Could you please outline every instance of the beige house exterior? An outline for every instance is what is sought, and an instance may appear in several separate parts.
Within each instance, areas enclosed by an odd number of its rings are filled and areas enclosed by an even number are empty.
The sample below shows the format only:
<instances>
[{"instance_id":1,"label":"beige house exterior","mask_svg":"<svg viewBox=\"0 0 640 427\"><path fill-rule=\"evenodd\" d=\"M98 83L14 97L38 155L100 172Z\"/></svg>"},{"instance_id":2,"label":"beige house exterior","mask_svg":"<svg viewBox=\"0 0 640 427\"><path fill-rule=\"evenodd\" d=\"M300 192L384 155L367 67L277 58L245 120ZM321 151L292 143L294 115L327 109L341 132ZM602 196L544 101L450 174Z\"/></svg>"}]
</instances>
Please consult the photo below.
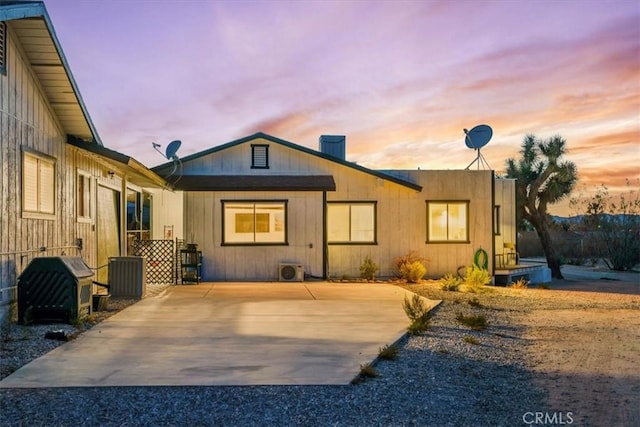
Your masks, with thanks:
<instances>
[{"instance_id":1,"label":"beige house exterior","mask_svg":"<svg viewBox=\"0 0 640 427\"><path fill-rule=\"evenodd\" d=\"M479 251L491 272L494 268L494 254L502 253L504 241L515 242L515 186L513 180L497 179L490 170L404 170L380 171L364 168L343 158L345 140L331 136L322 136L338 144L326 144L327 150L316 151L263 133L259 133L183 158L180 169L169 163L152 169L175 186L176 195L183 196L183 215L182 234L188 243L196 243L203 254L203 281L279 280L281 264L301 265L307 278L329 278L358 277L361 265L367 256L380 266L379 276L393 276L395 259L412 251L427 259L428 276L439 277L447 273L456 273L459 267L471 265Z\"/></svg>"},{"instance_id":2,"label":"beige house exterior","mask_svg":"<svg viewBox=\"0 0 640 427\"><path fill-rule=\"evenodd\" d=\"M163 188L164 180L130 157L104 147L94 127L63 53L44 5L39 2L9 3L0 5L0 170L0 304L14 300L17 278L33 257L41 256L81 256L90 267L105 265L109 257L126 254L128 196L142 194L149 188ZM97 269L96 279L106 282L106 269Z\"/></svg>"}]
</instances>

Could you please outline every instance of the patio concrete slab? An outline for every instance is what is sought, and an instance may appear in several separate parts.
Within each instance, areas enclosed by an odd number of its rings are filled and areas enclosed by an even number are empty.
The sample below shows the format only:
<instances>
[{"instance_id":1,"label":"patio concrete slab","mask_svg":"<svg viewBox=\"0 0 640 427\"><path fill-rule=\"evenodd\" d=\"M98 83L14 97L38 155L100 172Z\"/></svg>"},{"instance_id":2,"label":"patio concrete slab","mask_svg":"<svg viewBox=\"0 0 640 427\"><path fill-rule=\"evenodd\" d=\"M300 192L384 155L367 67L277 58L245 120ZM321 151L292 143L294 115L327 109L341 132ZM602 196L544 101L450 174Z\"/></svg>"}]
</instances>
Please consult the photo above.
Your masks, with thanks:
<instances>
[{"instance_id":1,"label":"patio concrete slab","mask_svg":"<svg viewBox=\"0 0 640 427\"><path fill-rule=\"evenodd\" d=\"M358 373L361 365L374 359L383 345L393 343L403 335L409 322L402 307L403 298L411 293L398 287L386 284L353 284L317 282L299 283L208 283L197 285L172 287L160 295L145 299L102 322L73 341L65 344L20 369L0 382L0 388L125 386L264 385L348 384ZM432 307L438 302L427 300Z\"/></svg>"}]
</instances>

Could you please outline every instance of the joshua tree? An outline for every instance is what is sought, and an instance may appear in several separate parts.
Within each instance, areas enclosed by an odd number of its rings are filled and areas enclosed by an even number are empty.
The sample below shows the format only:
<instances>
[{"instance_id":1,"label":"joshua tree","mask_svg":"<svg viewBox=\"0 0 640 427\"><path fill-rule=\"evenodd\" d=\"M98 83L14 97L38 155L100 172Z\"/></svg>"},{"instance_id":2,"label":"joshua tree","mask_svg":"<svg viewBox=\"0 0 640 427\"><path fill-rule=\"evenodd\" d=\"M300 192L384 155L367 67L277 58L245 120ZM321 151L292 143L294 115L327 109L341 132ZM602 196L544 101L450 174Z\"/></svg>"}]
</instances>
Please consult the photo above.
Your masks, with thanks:
<instances>
[{"instance_id":1,"label":"joshua tree","mask_svg":"<svg viewBox=\"0 0 640 427\"><path fill-rule=\"evenodd\" d=\"M550 269L554 278L562 278L559 260L552 243L549 231L551 220L547 212L548 205L556 203L570 194L577 182L577 169L574 163L570 161L561 161L561 157L566 153L566 140L558 135L546 140L540 140L530 134L524 137L520 152L522 156L518 161L512 158L507 160L506 165L507 177L517 179L516 187L517 213L519 220L525 219L534 227L539 237Z\"/></svg>"}]
</instances>

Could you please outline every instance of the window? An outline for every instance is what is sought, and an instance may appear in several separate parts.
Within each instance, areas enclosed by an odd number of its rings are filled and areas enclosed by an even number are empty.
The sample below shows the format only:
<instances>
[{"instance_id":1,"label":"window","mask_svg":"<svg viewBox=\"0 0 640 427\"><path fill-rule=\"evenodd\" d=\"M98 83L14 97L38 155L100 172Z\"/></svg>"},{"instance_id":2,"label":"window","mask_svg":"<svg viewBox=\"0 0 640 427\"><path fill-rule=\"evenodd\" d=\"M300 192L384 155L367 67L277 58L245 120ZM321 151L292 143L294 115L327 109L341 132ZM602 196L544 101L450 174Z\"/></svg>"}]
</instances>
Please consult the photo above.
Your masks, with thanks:
<instances>
[{"instance_id":1,"label":"window","mask_svg":"<svg viewBox=\"0 0 640 427\"><path fill-rule=\"evenodd\" d=\"M151 239L151 209L152 197L150 193L138 191L131 188L127 188L126 214L127 228L127 253L133 256L133 242L137 240L147 240Z\"/></svg>"},{"instance_id":2,"label":"window","mask_svg":"<svg viewBox=\"0 0 640 427\"><path fill-rule=\"evenodd\" d=\"M223 213L223 244L287 244L287 201L222 201Z\"/></svg>"},{"instance_id":3,"label":"window","mask_svg":"<svg viewBox=\"0 0 640 427\"><path fill-rule=\"evenodd\" d=\"M469 201L453 201L449 202L445 201L427 201L427 229L428 231L427 242L469 242L468 229L468 213Z\"/></svg>"},{"instance_id":4,"label":"window","mask_svg":"<svg viewBox=\"0 0 640 427\"><path fill-rule=\"evenodd\" d=\"M6 44L7 46L6 39L6 22L0 22L0 73L6 74Z\"/></svg>"},{"instance_id":5,"label":"window","mask_svg":"<svg viewBox=\"0 0 640 427\"><path fill-rule=\"evenodd\" d=\"M92 217L93 201L93 189L91 175L82 171L78 171L77 176L77 189L76 200L77 216L78 220L90 220Z\"/></svg>"},{"instance_id":6,"label":"window","mask_svg":"<svg viewBox=\"0 0 640 427\"><path fill-rule=\"evenodd\" d=\"M376 244L376 202L332 202L327 204L327 231L328 243Z\"/></svg>"},{"instance_id":7,"label":"window","mask_svg":"<svg viewBox=\"0 0 640 427\"><path fill-rule=\"evenodd\" d=\"M268 169L269 167L268 145L251 145L252 153L252 161L251 168L257 168Z\"/></svg>"},{"instance_id":8,"label":"window","mask_svg":"<svg viewBox=\"0 0 640 427\"><path fill-rule=\"evenodd\" d=\"M36 153L23 149L22 192L22 203L23 213L29 214L52 216L55 214L55 160L42 154Z\"/></svg>"},{"instance_id":9,"label":"window","mask_svg":"<svg viewBox=\"0 0 640 427\"><path fill-rule=\"evenodd\" d=\"M500 235L501 233L501 222L500 224L501 219L500 210L500 206L494 206L494 220L493 218L494 224L494 235Z\"/></svg>"}]
</instances>

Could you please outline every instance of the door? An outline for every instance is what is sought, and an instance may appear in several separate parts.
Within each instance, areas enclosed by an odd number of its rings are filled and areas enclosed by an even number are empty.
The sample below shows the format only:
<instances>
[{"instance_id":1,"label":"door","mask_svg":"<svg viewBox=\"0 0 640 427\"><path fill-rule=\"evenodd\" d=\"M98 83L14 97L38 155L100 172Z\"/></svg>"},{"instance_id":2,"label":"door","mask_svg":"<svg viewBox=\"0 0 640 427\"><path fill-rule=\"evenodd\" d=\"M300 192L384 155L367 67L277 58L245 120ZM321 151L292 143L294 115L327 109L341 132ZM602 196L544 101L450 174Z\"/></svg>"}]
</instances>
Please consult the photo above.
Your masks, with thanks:
<instances>
[{"instance_id":1,"label":"door","mask_svg":"<svg viewBox=\"0 0 640 427\"><path fill-rule=\"evenodd\" d=\"M98 186L97 217L97 262L100 267L107 265L110 257L120 256L120 195L118 191L102 186ZM96 274L96 280L101 283L108 283L108 268L100 268Z\"/></svg>"}]
</instances>

